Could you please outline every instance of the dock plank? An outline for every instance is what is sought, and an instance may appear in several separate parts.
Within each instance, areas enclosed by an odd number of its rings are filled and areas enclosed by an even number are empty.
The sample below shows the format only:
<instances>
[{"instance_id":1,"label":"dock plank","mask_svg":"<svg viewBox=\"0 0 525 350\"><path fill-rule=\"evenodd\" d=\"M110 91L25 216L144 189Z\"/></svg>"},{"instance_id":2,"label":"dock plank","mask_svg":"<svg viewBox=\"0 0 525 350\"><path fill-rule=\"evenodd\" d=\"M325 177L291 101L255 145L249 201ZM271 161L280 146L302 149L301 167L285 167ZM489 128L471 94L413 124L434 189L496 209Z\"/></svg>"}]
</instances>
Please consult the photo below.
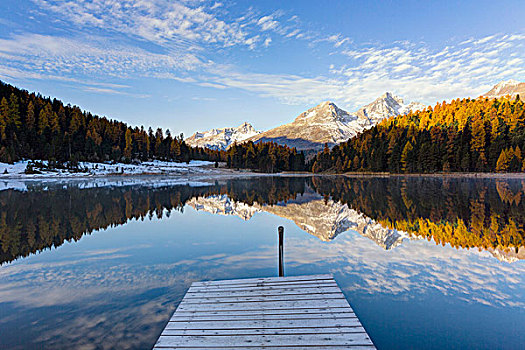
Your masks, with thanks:
<instances>
[{"instance_id":1,"label":"dock plank","mask_svg":"<svg viewBox=\"0 0 525 350\"><path fill-rule=\"evenodd\" d=\"M310 314L303 313L285 314L239 314L217 315L191 314L175 315L169 320L172 322L180 322L192 320L193 321L219 321L229 320L233 318L237 320L260 320L258 319L272 320L307 319L328 319L335 318L339 319L350 318L356 318L357 316L353 313L348 312L346 313L334 313L328 314L324 313Z\"/></svg>"},{"instance_id":2,"label":"dock plank","mask_svg":"<svg viewBox=\"0 0 525 350\"><path fill-rule=\"evenodd\" d=\"M269 346L296 346L307 345L311 346L316 345L320 346L325 345L349 346L356 345L373 345L371 341L366 333L354 333L350 334L333 334L327 335L323 334L303 335L267 335L245 336L246 335L228 337L220 336L171 336L161 335L157 343L158 345L163 346L228 346L232 347L240 345L256 345L260 347Z\"/></svg>"},{"instance_id":3,"label":"dock plank","mask_svg":"<svg viewBox=\"0 0 525 350\"><path fill-rule=\"evenodd\" d=\"M302 328L291 328L293 329L281 328L276 329L274 328L248 329L166 329L163 335L180 336L184 335L186 336L193 335L197 336L206 335L227 336L248 335L290 335L322 334L334 334L357 333L366 333L362 327L304 327Z\"/></svg>"},{"instance_id":4,"label":"dock plank","mask_svg":"<svg viewBox=\"0 0 525 350\"><path fill-rule=\"evenodd\" d=\"M233 320L216 322L218 321L205 321L169 322L165 328L165 330L170 329L252 329L275 328L279 329L290 328L305 328L309 327L313 328L318 327L357 327L362 326L357 318L345 318L343 319L299 319L277 320L273 319L267 320L263 319L257 320Z\"/></svg>"},{"instance_id":5,"label":"dock plank","mask_svg":"<svg viewBox=\"0 0 525 350\"><path fill-rule=\"evenodd\" d=\"M192 292L188 291L186 295L185 299L199 299L203 297L215 297L246 296L263 296L286 295L305 295L305 289L299 288L290 288L275 290L261 290L254 288L246 291L242 290L220 290L216 292L205 291L199 292ZM308 291L308 295L317 294L342 293L338 287L320 287L316 289Z\"/></svg>"},{"instance_id":6,"label":"dock plank","mask_svg":"<svg viewBox=\"0 0 525 350\"><path fill-rule=\"evenodd\" d=\"M262 282L267 284L275 282L284 283L282 282L288 283L294 281L312 281L329 280L333 280L333 276L328 274L321 274L319 275L293 276L285 277L268 277L256 278L240 279L228 280L210 281L206 281L196 282L192 283L193 286L214 285L214 286L232 284L237 284L258 283Z\"/></svg>"},{"instance_id":7,"label":"dock plank","mask_svg":"<svg viewBox=\"0 0 525 350\"><path fill-rule=\"evenodd\" d=\"M263 284L259 285L249 284L244 285L240 284L236 285L218 286L192 287L191 286L188 292L192 293L197 292L208 292L227 291L231 291L254 290L255 289L263 291L272 290L280 290L294 288L302 288L304 289L332 287L337 287L337 284L333 281L309 282L298 281L287 284Z\"/></svg>"},{"instance_id":8,"label":"dock plank","mask_svg":"<svg viewBox=\"0 0 525 350\"><path fill-rule=\"evenodd\" d=\"M331 275L312 275L306 276L256 278L233 280L194 282L170 319L153 349L253 349L257 348L270 349L303 349L307 348L326 349L374 349L374 344Z\"/></svg>"}]
</instances>

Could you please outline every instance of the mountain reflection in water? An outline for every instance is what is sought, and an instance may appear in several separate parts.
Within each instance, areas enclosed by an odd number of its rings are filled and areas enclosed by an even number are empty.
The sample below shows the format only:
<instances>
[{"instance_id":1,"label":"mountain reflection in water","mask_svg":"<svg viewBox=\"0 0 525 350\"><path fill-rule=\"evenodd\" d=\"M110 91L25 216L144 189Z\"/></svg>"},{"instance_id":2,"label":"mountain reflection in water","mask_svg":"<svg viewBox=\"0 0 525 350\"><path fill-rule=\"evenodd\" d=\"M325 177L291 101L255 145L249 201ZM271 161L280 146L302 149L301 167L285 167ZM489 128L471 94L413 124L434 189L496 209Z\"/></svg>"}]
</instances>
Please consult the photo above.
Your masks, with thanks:
<instances>
[{"instance_id":1,"label":"mountain reflection in water","mask_svg":"<svg viewBox=\"0 0 525 350\"><path fill-rule=\"evenodd\" d=\"M24 191L6 190L0 192L0 262L5 263L50 247L58 247L66 241L77 240L95 230L124 224L130 220L154 216L160 218L174 210L182 211L185 205L215 214L239 216L246 221L258 212L265 212L294 221L300 228L324 241L333 240L344 231L353 230L387 250L400 245L404 239L427 239L443 245L448 244L457 248L475 248L488 251L500 260L511 262L525 258L525 197L525 181L517 179L419 178L410 177L370 178L327 177L263 177L256 179L242 179L222 181L204 186L137 186L81 188L73 184L41 187L33 186Z\"/></svg>"},{"instance_id":2,"label":"mountain reflection in water","mask_svg":"<svg viewBox=\"0 0 525 350\"><path fill-rule=\"evenodd\" d=\"M0 190L0 348L17 349L49 348L54 349L150 349L192 281L269 276L276 275L276 226L285 225L285 274L290 275L332 273L378 348L399 349L520 349L525 341L523 326L525 322L525 261L514 261L523 257L523 184L520 180L415 178L267 177L225 180L207 184L180 185L150 176L139 185L143 179L98 179L67 181L19 181L16 190Z\"/></svg>"}]
</instances>

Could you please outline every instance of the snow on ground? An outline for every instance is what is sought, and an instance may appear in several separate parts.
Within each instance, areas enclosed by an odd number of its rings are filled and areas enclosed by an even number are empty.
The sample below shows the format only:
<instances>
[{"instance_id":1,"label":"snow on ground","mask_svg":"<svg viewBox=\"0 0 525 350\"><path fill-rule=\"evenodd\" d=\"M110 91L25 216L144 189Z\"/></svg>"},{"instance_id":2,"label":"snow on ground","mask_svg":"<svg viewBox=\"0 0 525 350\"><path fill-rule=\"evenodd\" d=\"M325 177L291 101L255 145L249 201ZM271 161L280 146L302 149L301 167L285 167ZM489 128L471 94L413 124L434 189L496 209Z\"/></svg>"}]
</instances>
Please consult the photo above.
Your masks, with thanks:
<instances>
[{"instance_id":1,"label":"snow on ground","mask_svg":"<svg viewBox=\"0 0 525 350\"><path fill-rule=\"evenodd\" d=\"M24 160L12 164L4 163L0 163L0 178L22 178L26 179L31 178L68 177L104 176L115 175L131 175L152 174L175 175L202 174L208 173L213 170L213 162L203 161L192 161L189 163L183 163L163 161L156 161L144 162L137 164L113 163L101 163L79 162L79 168L83 171L73 172L67 169L63 169L43 170L36 168L42 174L25 174L26 167L30 161ZM40 161L46 166L48 161Z\"/></svg>"},{"instance_id":2,"label":"snow on ground","mask_svg":"<svg viewBox=\"0 0 525 350\"><path fill-rule=\"evenodd\" d=\"M21 161L13 164L0 163L0 191L11 189L23 191L34 189L45 190L60 187L67 188L72 187L81 188L127 186L138 185L156 187L179 185L200 186L206 186L218 180L241 177L252 177L275 176L280 174L268 174L256 173L245 170L233 170L222 167L214 168L214 162L202 161L193 161L186 163L159 161L143 162L139 164L109 163L99 163L81 162L78 167L83 170L74 172L66 169L43 170L35 167L41 174L24 174L29 161ZM295 176L307 176L307 174L295 174ZM47 161L40 162L47 166ZM294 176L292 173L285 176Z\"/></svg>"},{"instance_id":3,"label":"snow on ground","mask_svg":"<svg viewBox=\"0 0 525 350\"><path fill-rule=\"evenodd\" d=\"M24 174L29 161L25 160L12 164L0 163L0 191L11 189L25 191L34 188L46 190L52 188L61 187L66 188L70 187L83 188L138 185L152 187L157 187L178 185L201 186L209 185L209 175L223 174L224 170L214 168L214 163L205 161L192 161L188 163L157 161L143 162L139 164L80 162L78 167L82 171L73 171L66 169L42 169L34 167L40 174ZM47 161L40 162L47 166Z\"/></svg>"},{"instance_id":4,"label":"snow on ground","mask_svg":"<svg viewBox=\"0 0 525 350\"><path fill-rule=\"evenodd\" d=\"M85 189L90 188L119 187L139 185L144 187L153 188L158 188L168 186L185 185L193 187L206 186L211 184L205 179L191 179L187 177L143 176L122 176L94 177L89 178L73 177L58 177L38 178L16 179L0 179L0 192L9 189L21 191L36 190L48 190L60 188L64 189L71 188Z\"/></svg>"}]
</instances>

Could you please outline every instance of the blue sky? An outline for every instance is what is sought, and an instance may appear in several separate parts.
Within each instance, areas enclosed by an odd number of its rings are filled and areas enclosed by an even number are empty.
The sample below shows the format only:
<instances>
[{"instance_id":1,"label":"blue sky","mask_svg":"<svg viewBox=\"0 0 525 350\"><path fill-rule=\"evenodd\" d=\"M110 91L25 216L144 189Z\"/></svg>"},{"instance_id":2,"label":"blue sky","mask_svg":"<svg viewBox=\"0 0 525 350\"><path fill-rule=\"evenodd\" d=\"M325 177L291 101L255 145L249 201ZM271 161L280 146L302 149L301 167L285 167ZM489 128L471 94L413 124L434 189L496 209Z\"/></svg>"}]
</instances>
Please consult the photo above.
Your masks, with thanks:
<instances>
[{"instance_id":1,"label":"blue sky","mask_svg":"<svg viewBox=\"0 0 525 350\"><path fill-rule=\"evenodd\" d=\"M501 80L513 79L525 81L525 8L522 1L246 1L227 2L190 0L1 0L0 5L0 79L26 89L55 97L93 112L136 125L157 126L188 136L198 130L238 125L246 121L263 130L291 121L301 112L325 100L332 100L343 109L354 111L388 90L408 100L430 104L447 99L479 95Z\"/></svg>"}]
</instances>

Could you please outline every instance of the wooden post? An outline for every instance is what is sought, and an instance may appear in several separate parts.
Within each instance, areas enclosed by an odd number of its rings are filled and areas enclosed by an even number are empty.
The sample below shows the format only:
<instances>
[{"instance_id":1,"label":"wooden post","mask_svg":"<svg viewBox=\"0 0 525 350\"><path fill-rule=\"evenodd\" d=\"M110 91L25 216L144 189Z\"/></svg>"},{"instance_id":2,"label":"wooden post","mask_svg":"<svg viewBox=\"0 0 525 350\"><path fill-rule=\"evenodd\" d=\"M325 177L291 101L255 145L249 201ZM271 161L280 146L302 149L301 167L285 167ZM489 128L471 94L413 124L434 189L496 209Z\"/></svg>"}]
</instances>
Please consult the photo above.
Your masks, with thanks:
<instances>
[{"instance_id":1,"label":"wooden post","mask_svg":"<svg viewBox=\"0 0 525 350\"><path fill-rule=\"evenodd\" d=\"M284 247L283 249L284 241L284 229L283 225L278 227L279 245L279 277L284 277Z\"/></svg>"}]
</instances>

